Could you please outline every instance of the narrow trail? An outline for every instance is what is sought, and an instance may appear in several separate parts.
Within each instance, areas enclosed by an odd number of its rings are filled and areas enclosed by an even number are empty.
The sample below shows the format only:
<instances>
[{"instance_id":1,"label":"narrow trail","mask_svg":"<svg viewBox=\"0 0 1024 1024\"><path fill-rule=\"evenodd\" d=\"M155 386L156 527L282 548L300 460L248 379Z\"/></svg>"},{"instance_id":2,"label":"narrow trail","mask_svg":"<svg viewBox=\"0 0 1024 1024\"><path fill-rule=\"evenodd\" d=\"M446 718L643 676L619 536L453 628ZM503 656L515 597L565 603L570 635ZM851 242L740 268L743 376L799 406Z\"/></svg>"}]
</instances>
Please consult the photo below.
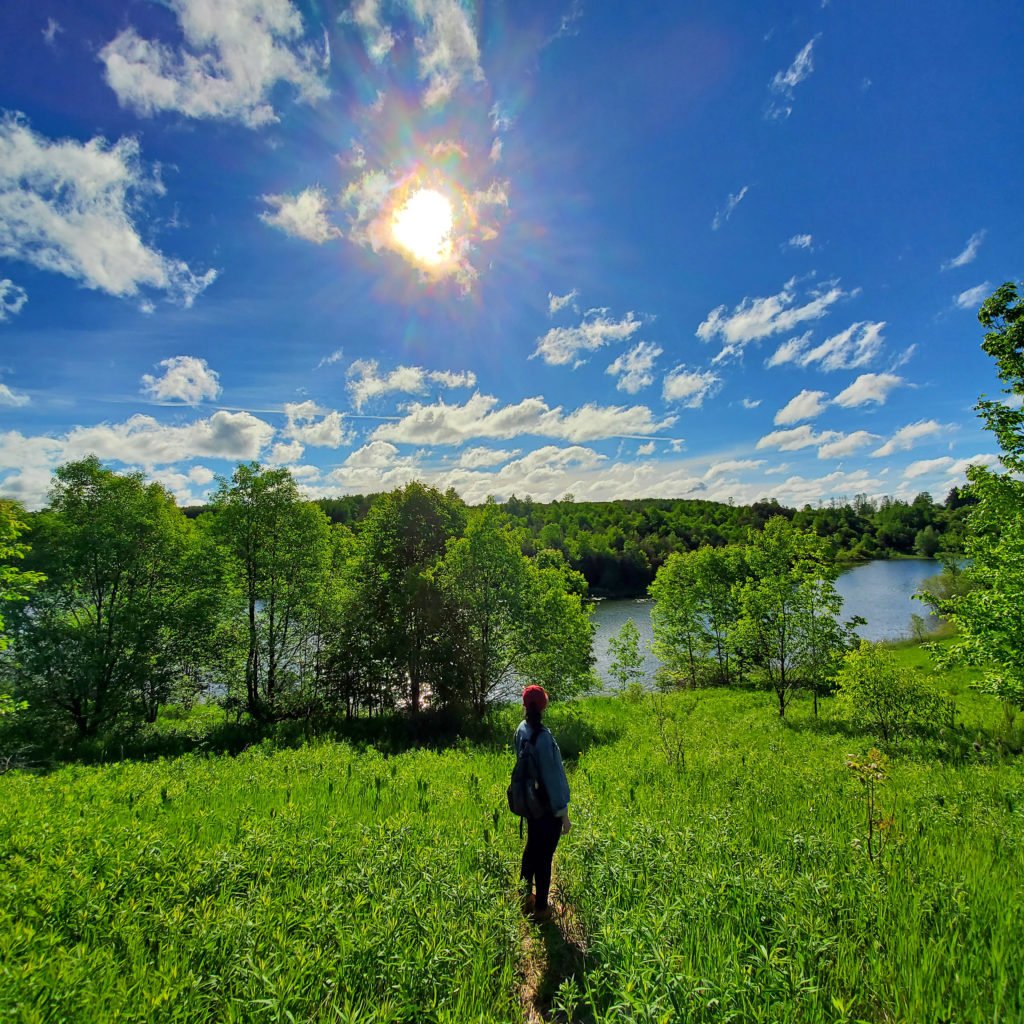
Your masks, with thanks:
<instances>
[{"instance_id":1,"label":"narrow trail","mask_svg":"<svg viewBox=\"0 0 1024 1024\"><path fill-rule=\"evenodd\" d=\"M523 935L519 993L525 1024L565 1023L565 1016L555 1011L551 1005L562 981L575 978L577 990L583 992L586 967L586 936L572 905L563 900L557 881L553 879L551 900L552 916L547 922L535 923L527 914L527 924ZM573 1024L585 1024L592 1019L584 1008L578 1008L573 1016Z\"/></svg>"}]
</instances>

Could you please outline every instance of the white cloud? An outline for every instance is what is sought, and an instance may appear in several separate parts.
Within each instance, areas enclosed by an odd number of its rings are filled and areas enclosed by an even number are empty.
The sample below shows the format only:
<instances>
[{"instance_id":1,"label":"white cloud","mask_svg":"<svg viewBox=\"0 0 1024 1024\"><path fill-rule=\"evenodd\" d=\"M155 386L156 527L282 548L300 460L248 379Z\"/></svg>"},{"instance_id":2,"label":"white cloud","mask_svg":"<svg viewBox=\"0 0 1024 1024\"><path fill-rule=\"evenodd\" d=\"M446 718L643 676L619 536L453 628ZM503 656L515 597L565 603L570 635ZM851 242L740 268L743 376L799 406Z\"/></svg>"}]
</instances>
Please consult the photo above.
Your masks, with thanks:
<instances>
[{"instance_id":1,"label":"white cloud","mask_svg":"<svg viewBox=\"0 0 1024 1024\"><path fill-rule=\"evenodd\" d=\"M479 469L502 464L520 454L520 449L510 450L493 449L481 446L469 449L461 454L455 464L458 468L469 469Z\"/></svg>"},{"instance_id":2,"label":"white cloud","mask_svg":"<svg viewBox=\"0 0 1024 1024\"><path fill-rule=\"evenodd\" d=\"M712 464L704 474L704 479L712 480L720 476L745 470L755 469L763 465L765 460L755 459L740 459L736 460L725 460Z\"/></svg>"},{"instance_id":3,"label":"white cloud","mask_svg":"<svg viewBox=\"0 0 1024 1024\"><path fill-rule=\"evenodd\" d=\"M376 360L356 360L349 366L347 389L356 409L360 411L369 400L390 393L425 394L431 385L437 388L470 388L476 386L476 375L471 371L429 371L421 367L401 366L382 376Z\"/></svg>"},{"instance_id":4,"label":"white cloud","mask_svg":"<svg viewBox=\"0 0 1024 1024\"><path fill-rule=\"evenodd\" d=\"M737 354L745 344L791 330L799 324L820 319L828 314L832 306L842 298L850 295L838 286L838 282L828 282L822 288L812 291L810 300L796 306L796 278L791 278L776 295L756 298L744 298L730 313L724 304L711 311L696 331L697 337L706 343L717 337L722 340L723 346L715 361Z\"/></svg>"},{"instance_id":5,"label":"white cloud","mask_svg":"<svg viewBox=\"0 0 1024 1024\"><path fill-rule=\"evenodd\" d=\"M180 23L185 45L178 49L140 36L133 28L124 29L100 51L108 85L114 90L120 103L146 116L172 110L191 118L236 120L252 128L278 120L270 96L280 82L293 86L302 101L312 103L325 98L329 93L323 81L327 55L303 40L303 21L297 9L287 0L169 0L168 4Z\"/></svg>"},{"instance_id":6,"label":"white cloud","mask_svg":"<svg viewBox=\"0 0 1024 1024\"><path fill-rule=\"evenodd\" d=\"M813 243L813 239L811 234L798 234L793 236L788 240L787 245L791 248L810 249Z\"/></svg>"},{"instance_id":7,"label":"white cloud","mask_svg":"<svg viewBox=\"0 0 1024 1024\"><path fill-rule=\"evenodd\" d=\"M957 256L942 264L941 269L944 270L961 267L973 262L987 233L985 229L981 229L972 235L961 252Z\"/></svg>"},{"instance_id":8,"label":"white cloud","mask_svg":"<svg viewBox=\"0 0 1024 1024\"><path fill-rule=\"evenodd\" d=\"M813 47L820 37L820 33L812 38L799 52L788 69L776 73L770 84L770 89L774 96L770 101L766 110L766 118L777 120L788 118L792 111L795 87L804 81L814 71L813 58Z\"/></svg>"},{"instance_id":9,"label":"white cloud","mask_svg":"<svg viewBox=\"0 0 1024 1024\"><path fill-rule=\"evenodd\" d=\"M294 196L280 195L263 195L263 200L274 212L265 211L260 214L260 218L264 223L277 228L290 236L321 244L333 238L341 237L341 230L330 222L327 215L328 207L327 195L321 187L310 187Z\"/></svg>"},{"instance_id":10,"label":"white cloud","mask_svg":"<svg viewBox=\"0 0 1024 1024\"><path fill-rule=\"evenodd\" d=\"M0 323L19 313L28 300L27 292L21 287L15 284L9 279L0 279Z\"/></svg>"},{"instance_id":11,"label":"white cloud","mask_svg":"<svg viewBox=\"0 0 1024 1024\"><path fill-rule=\"evenodd\" d=\"M390 28L383 23L380 12L380 0L355 0L351 7L342 17L356 25L362 34L368 54L375 63L381 63L395 45L395 37Z\"/></svg>"},{"instance_id":12,"label":"white cloud","mask_svg":"<svg viewBox=\"0 0 1024 1024\"><path fill-rule=\"evenodd\" d=\"M463 80L484 81L484 75L479 63L479 50L471 17L472 8L463 5L457 0L405 0L409 9L423 30L415 39L420 78L427 82L422 104L428 107L442 103L449 99Z\"/></svg>"},{"instance_id":13,"label":"white cloud","mask_svg":"<svg viewBox=\"0 0 1024 1024\"><path fill-rule=\"evenodd\" d=\"M711 226L713 230L718 230L723 224L729 220L733 212L749 191L749 185L744 185L737 193L729 194L723 208L715 213Z\"/></svg>"},{"instance_id":14,"label":"white cloud","mask_svg":"<svg viewBox=\"0 0 1024 1024\"><path fill-rule=\"evenodd\" d=\"M992 290L991 284L987 281L964 291L954 297L954 304L961 309L972 310L976 309Z\"/></svg>"},{"instance_id":15,"label":"white cloud","mask_svg":"<svg viewBox=\"0 0 1024 1024\"><path fill-rule=\"evenodd\" d=\"M927 460L920 460L910 463L904 471L904 479L911 480L923 476L941 472L954 464L956 460L949 456L945 456Z\"/></svg>"},{"instance_id":16,"label":"white cloud","mask_svg":"<svg viewBox=\"0 0 1024 1024\"><path fill-rule=\"evenodd\" d=\"M552 328L542 337L537 340L536 348L530 358L541 357L548 365L566 365L572 363L577 366L587 360L578 358L578 353L594 351L610 343L628 340L642 325L633 312L628 312L624 318L617 320L607 317L607 310L590 310L578 326Z\"/></svg>"},{"instance_id":17,"label":"white cloud","mask_svg":"<svg viewBox=\"0 0 1024 1024\"><path fill-rule=\"evenodd\" d=\"M706 398L711 397L719 391L722 381L718 375L711 371L687 370L685 365L680 365L667 374L663 382L663 398L667 401L677 401L687 408L700 408Z\"/></svg>"},{"instance_id":18,"label":"white cloud","mask_svg":"<svg viewBox=\"0 0 1024 1024\"><path fill-rule=\"evenodd\" d=\"M883 322L858 322L815 346L810 346L810 332L786 342L766 361L766 366L772 367L793 361L804 368L817 363L826 371L857 368L868 364L880 353L884 340L882 331L887 324Z\"/></svg>"},{"instance_id":19,"label":"white cloud","mask_svg":"<svg viewBox=\"0 0 1024 1024\"><path fill-rule=\"evenodd\" d=\"M878 440L878 436L863 430L858 430L847 435L839 437L835 440L823 444L818 451L818 459L845 457L861 449Z\"/></svg>"},{"instance_id":20,"label":"white cloud","mask_svg":"<svg viewBox=\"0 0 1024 1024\"><path fill-rule=\"evenodd\" d=\"M181 402L188 405L195 406L205 399L215 400L222 391L218 373L209 367L206 360L190 356L176 356L161 361L158 365L164 372L160 377L147 374L142 376L143 393L157 401Z\"/></svg>"},{"instance_id":21,"label":"white cloud","mask_svg":"<svg viewBox=\"0 0 1024 1024\"><path fill-rule=\"evenodd\" d=\"M54 47L57 35L65 31L63 26L52 17L48 17L46 27L41 32L45 42L49 47Z\"/></svg>"},{"instance_id":22,"label":"white cloud","mask_svg":"<svg viewBox=\"0 0 1024 1024\"><path fill-rule=\"evenodd\" d=\"M913 448L916 442L921 439L943 433L945 428L935 420L920 420L905 426L896 431L888 441L875 451L871 453L872 457L882 457L890 455L896 452Z\"/></svg>"},{"instance_id":23,"label":"white cloud","mask_svg":"<svg viewBox=\"0 0 1024 1024\"><path fill-rule=\"evenodd\" d=\"M215 478L215 474L208 467L202 466L194 466L189 471L187 475L190 482L202 486L209 485Z\"/></svg>"},{"instance_id":24,"label":"white cloud","mask_svg":"<svg viewBox=\"0 0 1024 1024\"><path fill-rule=\"evenodd\" d=\"M371 434L374 439L413 444L458 444L474 438L508 439L524 435L549 437L573 442L590 441L620 436L644 436L670 428L677 418L670 416L658 421L646 406L620 407L602 407L589 403L565 415L560 407L551 408L541 397L527 398L516 404L499 407L496 397L476 394L461 405L411 403L401 420L383 424Z\"/></svg>"},{"instance_id":25,"label":"white cloud","mask_svg":"<svg viewBox=\"0 0 1024 1024\"><path fill-rule=\"evenodd\" d=\"M794 451L809 447L826 443L843 436L836 431L824 431L817 435L811 426L806 424L795 428L775 431L760 438L756 445L757 449L773 448L782 451Z\"/></svg>"},{"instance_id":26,"label":"white cloud","mask_svg":"<svg viewBox=\"0 0 1024 1024\"><path fill-rule=\"evenodd\" d=\"M548 304L549 314L553 315L567 306L571 306L575 309L575 302L579 295L579 290L574 288L566 294L561 296L548 292Z\"/></svg>"},{"instance_id":27,"label":"white cloud","mask_svg":"<svg viewBox=\"0 0 1024 1024\"><path fill-rule=\"evenodd\" d=\"M804 389L777 412L774 418L774 424L779 425L790 424L806 419L811 419L823 412L827 405L827 393L823 391L815 391Z\"/></svg>"},{"instance_id":28,"label":"white cloud","mask_svg":"<svg viewBox=\"0 0 1024 1024\"><path fill-rule=\"evenodd\" d=\"M9 115L0 121L0 257L22 260L116 296L135 296L143 286L159 289L186 306L217 277L214 270L196 276L184 261L170 259L144 243L132 219L143 197L148 194L163 195L164 189L157 176L149 177L141 162L137 140L124 137L112 146L99 136L84 144L72 140L52 141L32 131L23 120Z\"/></svg>"},{"instance_id":29,"label":"white cloud","mask_svg":"<svg viewBox=\"0 0 1024 1024\"><path fill-rule=\"evenodd\" d=\"M102 459L150 468L203 456L242 461L255 460L274 435L274 427L247 412L218 411L210 417L182 425L166 425L149 416L137 414L122 423L73 428L62 440L56 442L62 460L77 459L93 453Z\"/></svg>"},{"instance_id":30,"label":"white cloud","mask_svg":"<svg viewBox=\"0 0 1024 1024\"><path fill-rule=\"evenodd\" d=\"M500 137L496 137L492 142L491 148L489 154L489 160L493 163L499 162L501 158L503 150L503 141Z\"/></svg>"},{"instance_id":31,"label":"white cloud","mask_svg":"<svg viewBox=\"0 0 1024 1024\"><path fill-rule=\"evenodd\" d=\"M305 447L300 441L295 440L288 442L282 442L275 444L264 459L270 465L287 465L297 463L302 457L305 451Z\"/></svg>"},{"instance_id":32,"label":"white cloud","mask_svg":"<svg viewBox=\"0 0 1024 1024\"><path fill-rule=\"evenodd\" d=\"M319 369L326 366L335 364L343 359L344 355L344 351L342 348L338 348L331 353L320 360L315 368Z\"/></svg>"},{"instance_id":33,"label":"white cloud","mask_svg":"<svg viewBox=\"0 0 1024 1024\"><path fill-rule=\"evenodd\" d=\"M382 468L394 462L399 456L399 451L396 446L387 442L377 440L373 441L349 454L343 463L345 467L360 468Z\"/></svg>"},{"instance_id":34,"label":"white cloud","mask_svg":"<svg viewBox=\"0 0 1024 1024\"><path fill-rule=\"evenodd\" d=\"M337 411L324 409L314 402L308 400L297 403L285 403L284 407L287 423L282 432L286 438L314 447L336 448L352 441L352 433L346 427L343 414Z\"/></svg>"},{"instance_id":35,"label":"white cloud","mask_svg":"<svg viewBox=\"0 0 1024 1024\"><path fill-rule=\"evenodd\" d=\"M638 446L636 450L636 455L639 457L646 457L654 454L656 450L656 442L652 441L648 441Z\"/></svg>"},{"instance_id":36,"label":"white cloud","mask_svg":"<svg viewBox=\"0 0 1024 1024\"><path fill-rule=\"evenodd\" d=\"M857 407L872 402L880 405L885 403L891 390L905 383L904 378L891 373L868 373L859 375L853 382L833 399L834 404L848 408Z\"/></svg>"},{"instance_id":37,"label":"white cloud","mask_svg":"<svg viewBox=\"0 0 1024 1024\"><path fill-rule=\"evenodd\" d=\"M1000 460L997 454L987 453L989 454L980 454L958 460L948 467L947 472L951 478L964 478L969 467L973 465L983 466L992 469L1000 468Z\"/></svg>"},{"instance_id":38,"label":"white cloud","mask_svg":"<svg viewBox=\"0 0 1024 1024\"><path fill-rule=\"evenodd\" d=\"M763 399L751 399L745 396L740 403L744 409L751 410L759 407L762 403Z\"/></svg>"},{"instance_id":39,"label":"white cloud","mask_svg":"<svg viewBox=\"0 0 1024 1024\"><path fill-rule=\"evenodd\" d=\"M627 352L621 355L606 368L606 373L617 377L616 388L630 394L635 394L640 390L654 383L653 366L658 357L662 355L663 349L649 342L641 342Z\"/></svg>"},{"instance_id":40,"label":"white cloud","mask_svg":"<svg viewBox=\"0 0 1024 1024\"><path fill-rule=\"evenodd\" d=\"M0 407L22 407L31 403L30 397L26 394L15 392L6 384L0 383Z\"/></svg>"}]
</instances>

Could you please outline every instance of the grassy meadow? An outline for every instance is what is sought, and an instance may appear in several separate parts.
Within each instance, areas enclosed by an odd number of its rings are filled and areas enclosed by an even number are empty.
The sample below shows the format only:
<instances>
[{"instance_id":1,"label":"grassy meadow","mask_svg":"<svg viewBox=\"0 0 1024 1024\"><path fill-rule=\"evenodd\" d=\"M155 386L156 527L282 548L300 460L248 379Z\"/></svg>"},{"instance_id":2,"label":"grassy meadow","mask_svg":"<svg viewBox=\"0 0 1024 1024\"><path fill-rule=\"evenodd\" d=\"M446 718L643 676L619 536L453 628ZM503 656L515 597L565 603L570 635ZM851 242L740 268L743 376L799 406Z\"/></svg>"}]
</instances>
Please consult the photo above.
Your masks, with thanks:
<instances>
[{"instance_id":1,"label":"grassy meadow","mask_svg":"<svg viewBox=\"0 0 1024 1024\"><path fill-rule=\"evenodd\" d=\"M1024 1020L1024 773L1018 756L1021 732L995 701L968 690L968 672L933 678L957 703L957 728L890 746L876 791L869 852L867 787L846 764L880 743L846 729L828 700L816 722L809 701L796 701L784 723L763 691L709 690L639 698L599 697L553 709L548 717L569 764L574 828L556 855L558 919L538 929L520 913L515 882L521 848L516 821L505 807L514 711L495 716L495 742L384 755L371 747L324 741L282 750L269 740L234 757L197 752L166 760L63 767L42 775L14 772L0 778L0 1022L227 1021L504 1022L545 1017L574 1021L993 1022ZM523 992L538 952L546 959L536 994ZM928 654L907 646L900 655L929 675Z\"/></svg>"}]
</instances>

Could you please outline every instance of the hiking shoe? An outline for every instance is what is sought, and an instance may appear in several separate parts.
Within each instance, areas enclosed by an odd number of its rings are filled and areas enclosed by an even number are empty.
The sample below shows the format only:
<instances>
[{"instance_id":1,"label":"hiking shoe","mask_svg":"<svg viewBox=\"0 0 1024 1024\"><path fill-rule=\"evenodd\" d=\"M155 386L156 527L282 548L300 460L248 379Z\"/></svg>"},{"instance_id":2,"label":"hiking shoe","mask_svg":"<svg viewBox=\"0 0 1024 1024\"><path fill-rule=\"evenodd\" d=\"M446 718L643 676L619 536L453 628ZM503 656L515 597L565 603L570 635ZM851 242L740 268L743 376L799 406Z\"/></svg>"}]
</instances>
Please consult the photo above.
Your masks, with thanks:
<instances>
[{"instance_id":1,"label":"hiking shoe","mask_svg":"<svg viewBox=\"0 0 1024 1024\"><path fill-rule=\"evenodd\" d=\"M547 923L551 921L553 917L553 908L549 905L542 907L534 907L532 913L532 918L534 922L538 924Z\"/></svg>"}]
</instances>

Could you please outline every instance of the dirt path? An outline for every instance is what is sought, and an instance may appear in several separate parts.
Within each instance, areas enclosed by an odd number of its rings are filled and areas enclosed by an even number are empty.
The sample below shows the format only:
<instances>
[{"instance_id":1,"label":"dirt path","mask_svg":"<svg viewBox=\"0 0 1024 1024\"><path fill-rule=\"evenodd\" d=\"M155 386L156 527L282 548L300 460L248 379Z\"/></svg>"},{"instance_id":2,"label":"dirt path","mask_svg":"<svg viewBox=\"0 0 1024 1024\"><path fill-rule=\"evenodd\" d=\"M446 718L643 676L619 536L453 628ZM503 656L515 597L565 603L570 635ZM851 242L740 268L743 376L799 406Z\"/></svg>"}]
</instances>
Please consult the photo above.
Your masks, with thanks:
<instances>
[{"instance_id":1,"label":"dirt path","mask_svg":"<svg viewBox=\"0 0 1024 1024\"><path fill-rule=\"evenodd\" d=\"M565 1015L553 1010L552 1003L562 981L575 978L578 991L583 992L586 967L586 947L585 934L572 906L564 901L557 885L553 880L551 901L552 913L550 920L537 924L527 917L522 940L522 961L519 992L526 1024L565 1023ZM590 1016L578 1007L573 1017L573 1024L586 1024Z\"/></svg>"}]
</instances>

